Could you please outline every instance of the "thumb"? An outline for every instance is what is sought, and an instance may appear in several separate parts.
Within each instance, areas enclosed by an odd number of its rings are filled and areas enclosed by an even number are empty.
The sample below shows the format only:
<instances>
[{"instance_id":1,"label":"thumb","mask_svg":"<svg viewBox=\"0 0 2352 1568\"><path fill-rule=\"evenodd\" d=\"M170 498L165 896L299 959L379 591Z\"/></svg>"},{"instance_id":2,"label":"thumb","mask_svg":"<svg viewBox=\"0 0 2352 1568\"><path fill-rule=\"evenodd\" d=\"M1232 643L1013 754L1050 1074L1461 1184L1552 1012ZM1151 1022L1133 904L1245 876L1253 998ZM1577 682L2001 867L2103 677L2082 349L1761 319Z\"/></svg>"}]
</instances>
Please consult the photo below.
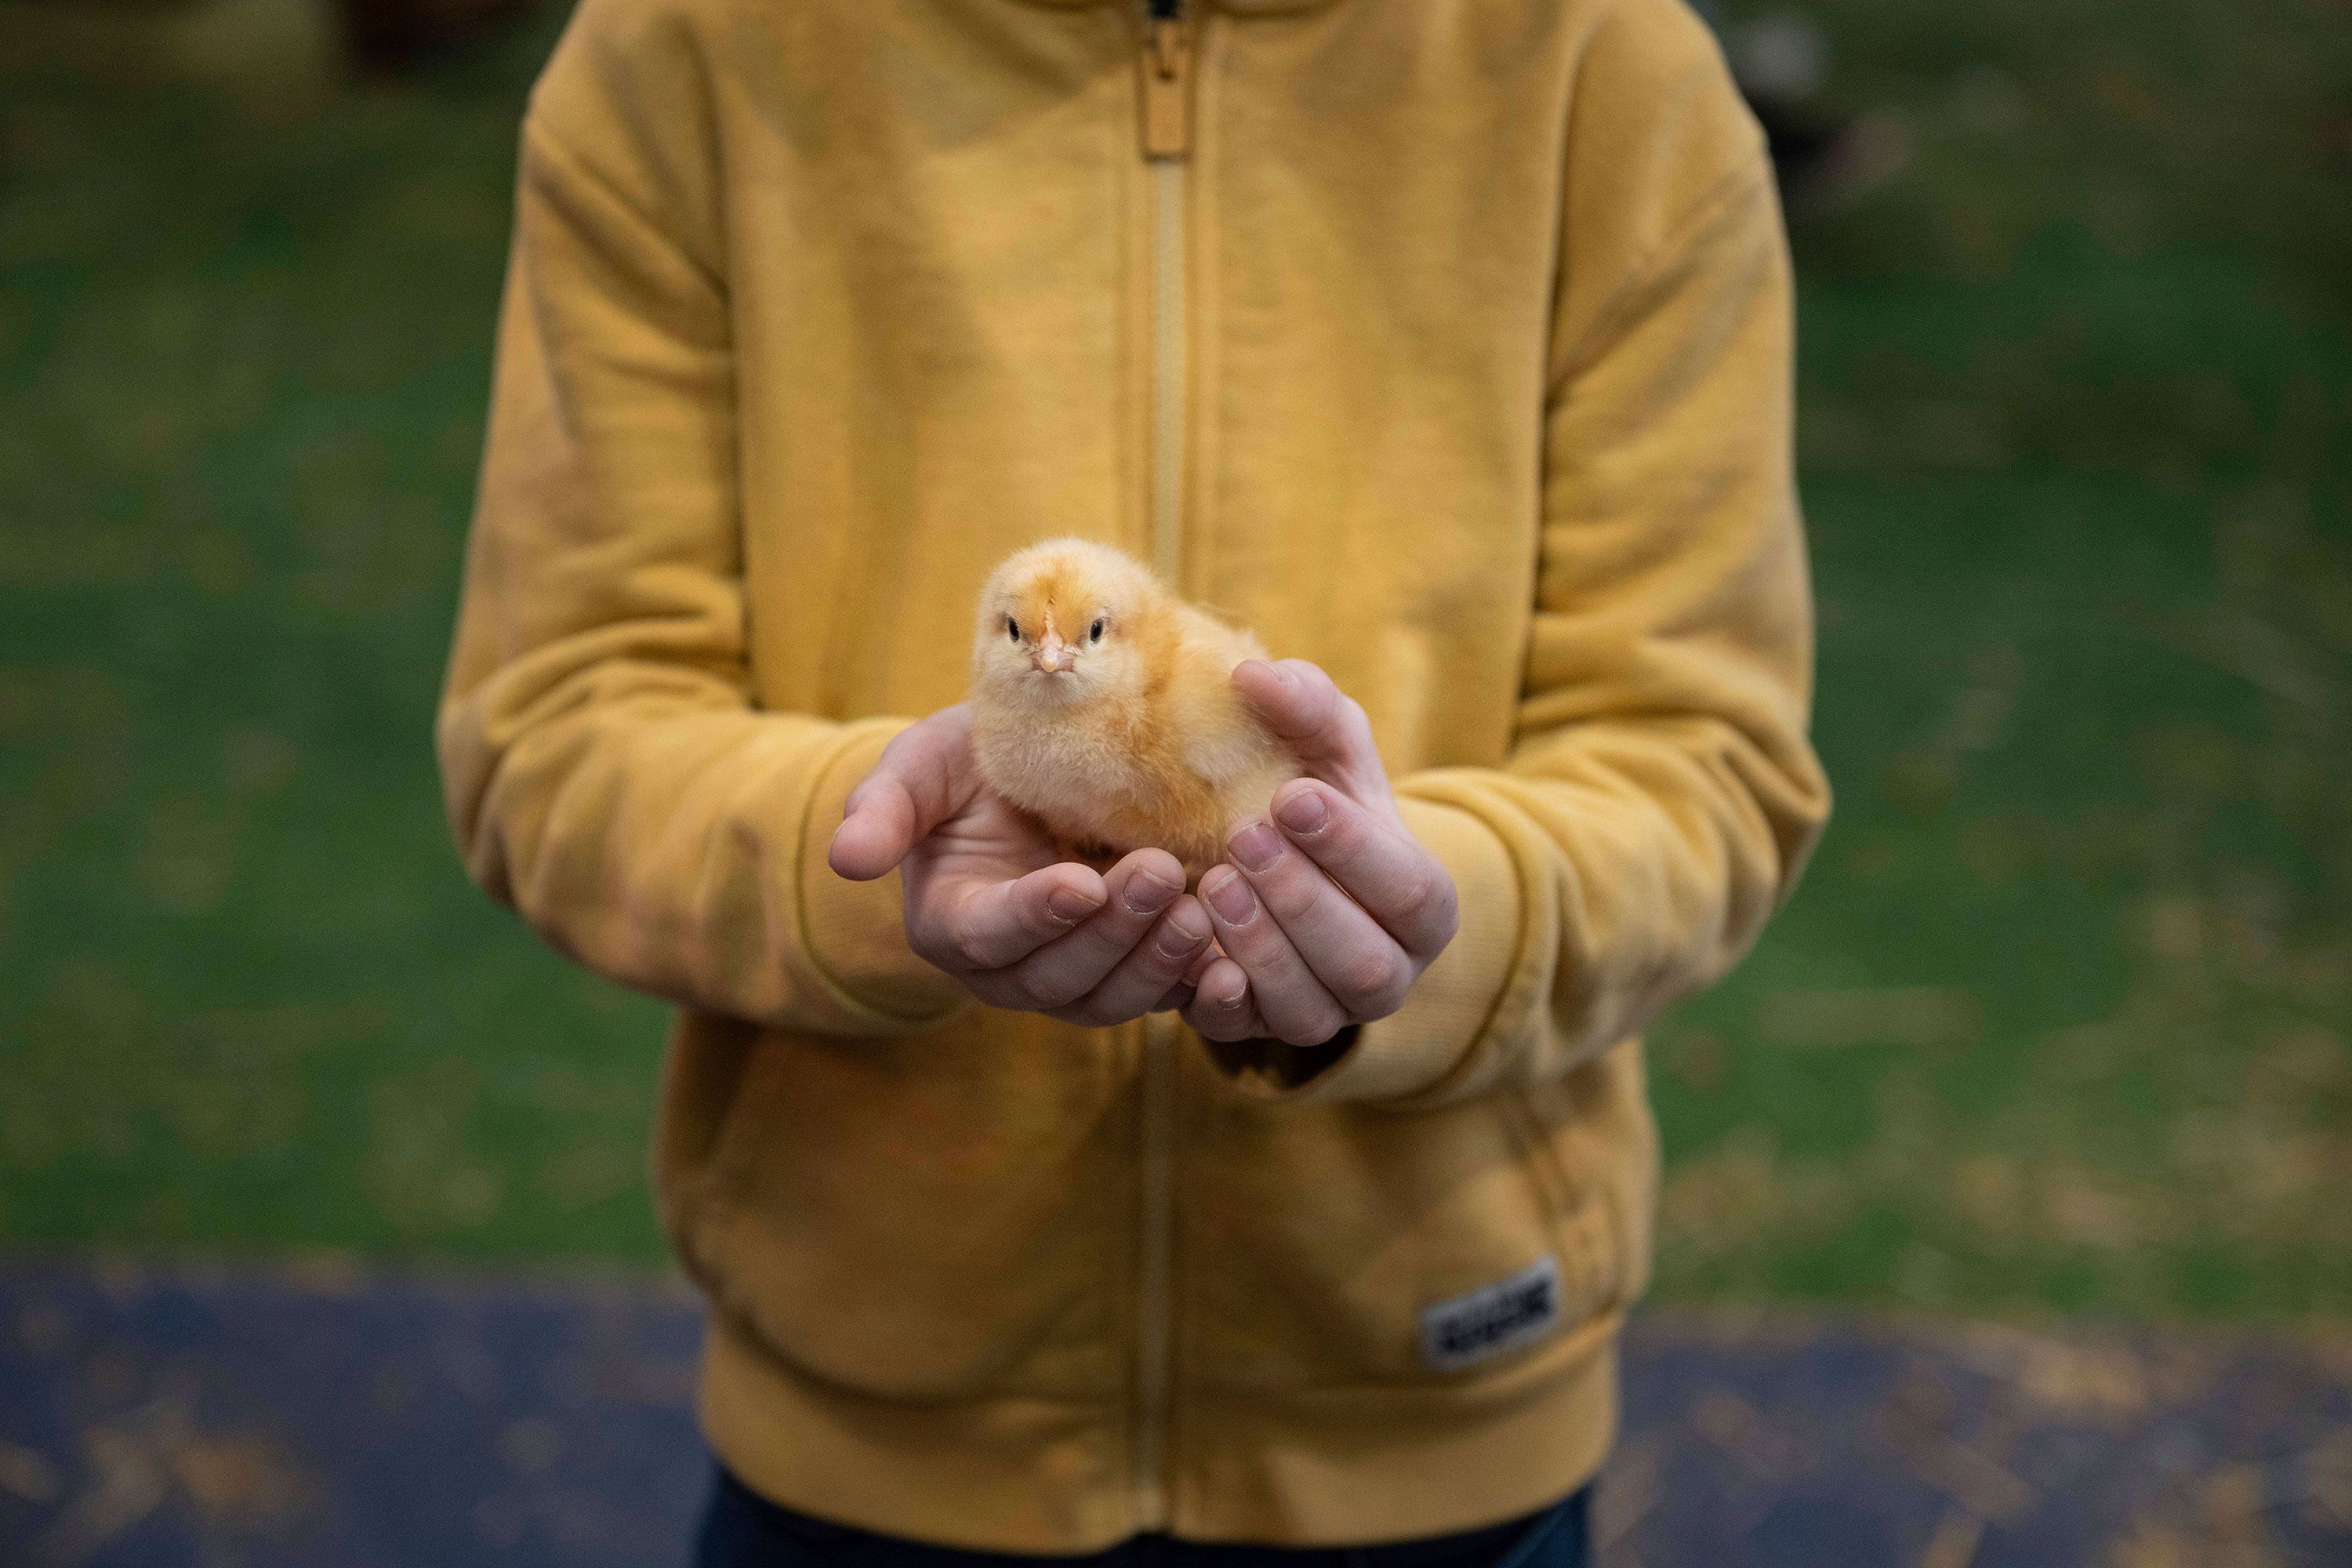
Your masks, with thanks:
<instances>
[{"instance_id":1,"label":"thumb","mask_svg":"<svg viewBox=\"0 0 2352 1568\"><path fill-rule=\"evenodd\" d=\"M848 879L862 881L877 879L897 867L922 835L917 805L902 780L887 774L878 767L852 792L845 804L844 819L834 834L828 850L828 864L835 872Z\"/></svg>"},{"instance_id":2,"label":"thumb","mask_svg":"<svg viewBox=\"0 0 2352 1568\"><path fill-rule=\"evenodd\" d=\"M827 864L843 878L861 881L877 879L898 866L917 843L967 803L969 793L969 730L951 710L917 723L893 739L866 778L854 787L845 802L844 820L832 837Z\"/></svg>"},{"instance_id":3,"label":"thumb","mask_svg":"<svg viewBox=\"0 0 2352 1568\"><path fill-rule=\"evenodd\" d=\"M1308 772L1368 802L1387 795L1387 780L1367 718L1360 705L1342 693L1326 672L1305 659L1287 659L1276 663L1252 659L1236 666L1231 679L1237 694L1276 737L1286 744Z\"/></svg>"}]
</instances>

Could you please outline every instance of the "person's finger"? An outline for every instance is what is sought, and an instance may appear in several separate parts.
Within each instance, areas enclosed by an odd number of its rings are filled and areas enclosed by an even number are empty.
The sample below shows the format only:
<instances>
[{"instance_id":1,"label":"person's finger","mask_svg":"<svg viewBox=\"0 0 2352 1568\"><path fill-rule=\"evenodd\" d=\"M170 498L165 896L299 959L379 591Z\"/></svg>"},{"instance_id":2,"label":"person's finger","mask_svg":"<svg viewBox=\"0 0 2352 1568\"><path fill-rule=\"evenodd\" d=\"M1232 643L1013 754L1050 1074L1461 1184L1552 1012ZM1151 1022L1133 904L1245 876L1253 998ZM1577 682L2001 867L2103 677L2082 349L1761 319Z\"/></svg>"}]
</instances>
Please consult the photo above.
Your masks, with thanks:
<instances>
[{"instance_id":1,"label":"person's finger","mask_svg":"<svg viewBox=\"0 0 2352 1568\"><path fill-rule=\"evenodd\" d=\"M872 770L845 797L843 820L831 839L827 861L835 873L852 880L876 880L898 866L919 841L967 803L971 784L970 770L964 764L969 755L969 725L953 709L911 726L890 742Z\"/></svg>"},{"instance_id":2,"label":"person's finger","mask_svg":"<svg viewBox=\"0 0 2352 1568\"><path fill-rule=\"evenodd\" d=\"M1368 752L1377 759L1368 718L1360 706L1342 692L1325 671L1309 661L1293 658L1276 662L1246 660L1235 668L1231 679L1237 692L1267 727L1307 762L1358 762Z\"/></svg>"},{"instance_id":3,"label":"person's finger","mask_svg":"<svg viewBox=\"0 0 2352 1568\"><path fill-rule=\"evenodd\" d=\"M1206 1039L1223 1042L1265 1037L1270 1033L1254 1001L1247 972L1229 957L1220 955L1208 965L1195 986L1192 1001L1184 1010L1185 1020Z\"/></svg>"},{"instance_id":4,"label":"person's finger","mask_svg":"<svg viewBox=\"0 0 2352 1568\"><path fill-rule=\"evenodd\" d=\"M1188 1011L1192 1005L1195 993L1192 984L1179 982L1151 1005L1149 1011L1153 1013L1175 1012L1181 1015Z\"/></svg>"},{"instance_id":5,"label":"person's finger","mask_svg":"<svg viewBox=\"0 0 2352 1568\"><path fill-rule=\"evenodd\" d=\"M1332 997L1256 896L1246 878L1231 867L1221 865L1205 873L1201 881L1202 900L1210 912L1219 942L1228 957L1246 973L1249 991L1268 1034L1292 1045L1313 1045L1328 1038L1349 1021L1340 1005Z\"/></svg>"},{"instance_id":6,"label":"person's finger","mask_svg":"<svg viewBox=\"0 0 2352 1568\"><path fill-rule=\"evenodd\" d=\"M1264 819L1253 818L1241 825L1227 841L1228 858L1242 873L1300 958L1351 1021L1383 1016L1398 1008L1414 973L1414 964L1397 941L1322 869Z\"/></svg>"},{"instance_id":7,"label":"person's finger","mask_svg":"<svg viewBox=\"0 0 2352 1568\"><path fill-rule=\"evenodd\" d=\"M1058 1015L1067 1021L1100 1027L1124 1022L1162 1008L1171 995L1183 989L1183 978L1210 942L1210 922L1196 900L1180 895L1150 929L1090 992L1078 999ZM1103 915L1088 924L1100 923Z\"/></svg>"},{"instance_id":8,"label":"person's finger","mask_svg":"<svg viewBox=\"0 0 2352 1568\"><path fill-rule=\"evenodd\" d=\"M1102 908L1076 929L1041 947L1020 963L1014 978L1034 1008L1048 1011L1065 1007L1092 993L1140 944L1162 914L1183 895L1183 872L1179 861L1162 849L1142 849L1125 857L1103 877L1108 895ZM1154 995L1166 987L1164 981L1152 987Z\"/></svg>"},{"instance_id":9,"label":"person's finger","mask_svg":"<svg viewBox=\"0 0 2352 1568\"><path fill-rule=\"evenodd\" d=\"M1341 743L1343 726L1341 705L1344 698L1328 674L1306 660L1289 659L1276 663L1262 659L1243 660L1232 672L1232 686L1269 730L1305 756L1319 755Z\"/></svg>"},{"instance_id":10,"label":"person's finger","mask_svg":"<svg viewBox=\"0 0 2352 1568\"><path fill-rule=\"evenodd\" d=\"M1458 930L1458 895L1443 865L1409 834L1364 809L1340 791L1320 782L1302 780L1285 784L1272 798L1272 816L1286 838L1302 851L1412 956L1425 963L1444 949Z\"/></svg>"},{"instance_id":11,"label":"person's finger","mask_svg":"<svg viewBox=\"0 0 2352 1568\"><path fill-rule=\"evenodd\" d=\"M929 889L919 906L927 912L909 928L909 941L920 957L952 973L990 972L1016 963L1039 947L1071 931L1103 905L1107 895L1100 875L1084 865L1061 861L1011 881L975 883L966 888Z\"/></svg>"}]
</instances>

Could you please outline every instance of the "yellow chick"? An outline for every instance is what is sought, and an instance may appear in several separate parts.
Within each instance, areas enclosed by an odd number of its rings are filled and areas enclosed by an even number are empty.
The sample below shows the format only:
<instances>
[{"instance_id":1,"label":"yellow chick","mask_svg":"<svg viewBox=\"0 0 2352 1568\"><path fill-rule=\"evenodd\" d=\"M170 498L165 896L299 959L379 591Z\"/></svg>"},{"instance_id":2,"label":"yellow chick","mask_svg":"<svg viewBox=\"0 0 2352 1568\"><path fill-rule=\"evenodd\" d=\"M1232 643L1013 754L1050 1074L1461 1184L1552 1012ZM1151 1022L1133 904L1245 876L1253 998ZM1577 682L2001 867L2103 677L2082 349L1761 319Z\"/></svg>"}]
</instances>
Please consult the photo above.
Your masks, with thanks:
<instances>
[{"instance_id":1,"label":"yellow chick","mask_svg":"<svg viewBox=\"0 0 2352 1568\"><path fill-rule=\"evenodd\" d=\"M975 760L982 779L1003 797L1036 817L1075 855L1097 860L1154 846L1176 856L1192 882L1223 858L1223 836L1235 818L1264 812L1275 789L1301 772L1295 758L1244 706L1230 685L1231 671L1244 660L1267 657L1256 638L1181 600L1139 563L1108 545L1061 538L1024 549L999 565L979 596L971 698Z\"/></svg>"}]
</instances>

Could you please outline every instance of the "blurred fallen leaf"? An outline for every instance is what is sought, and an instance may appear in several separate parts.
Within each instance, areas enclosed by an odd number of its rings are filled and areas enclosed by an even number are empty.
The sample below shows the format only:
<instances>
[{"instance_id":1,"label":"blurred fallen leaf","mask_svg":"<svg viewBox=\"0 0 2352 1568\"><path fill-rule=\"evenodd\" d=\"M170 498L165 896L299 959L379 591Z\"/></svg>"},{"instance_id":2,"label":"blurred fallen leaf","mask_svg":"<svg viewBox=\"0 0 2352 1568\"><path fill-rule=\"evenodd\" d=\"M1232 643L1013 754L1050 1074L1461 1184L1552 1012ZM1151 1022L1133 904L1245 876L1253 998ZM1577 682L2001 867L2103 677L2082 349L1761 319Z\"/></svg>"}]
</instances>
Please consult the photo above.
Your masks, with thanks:
<instances>
[{"instance_id":1,"label":"blurred fallen leaf","mask_svg":"<svg viewBox=\"0 0 2352 1568\"><path fill-rule=\"evenodd\" d=\"M2352 1427L2335 1431L2302 1456L2299 1467L2305 1492L2305 1511L2325 1528L2352 1531Z\"/></svg>"},{"instance_id":2,"label":"blurred fallen leaf","mask_svg":"<svg viewBox=\"0 0 2352 1568\"><path fill-rule=\"evenodd\" d=\"M1676 1039L1666 1051L1666 1063L1673 1075L1686 1087L1697 1092L1711 1092L1721 1088L1729 1074L1730 1056L1722 1036L1710 1030L1699 1030Z\"/></svg>"},{"instance_id":3,"label":"blurred fallen leaf","mask_svg":"<svg viewBox=\"0 0 2352 1568\"><path fill-rule=\"evenodd\" d=\"M2113 65L2094 71L2090 82L2099 98L2116 113L2135 124L2144 127L2154 127L2168 118L2164 99L2130 67Z\"/></svg>"},{"instance_id":4,"label":"blurred fallen leaf","mask_svg":"<svg viewBox=\"0 0 2352 1568\"><path fill-rule=\"evenodd\" d=\"M1967 1568L1973 1562L1984 1531L1984 1521L1961 1510L1948 1515L1940 1524L1919 1560L1919 1568Z\"/></svg>"},{"instance_id":5,"label":"blurred fallen leaf","mask_svg":"<svg viewBox=\"0 0 2352 1568\"><path fill-rule=\"evenodd\" d=\"M283 1518L295 1511L306 1492L302 1479L274 1447L250 1433L221 1436L189 1435L172 1447L168 1456L169 1474L192 1502L204 1513L256 1521Z\"/></svg>"},{"instance_id":6,"label":"blurred fallen leaf","mask_svg":"<svg viewBox=\"0 0 2352 1568\"><path fill-rule=\"evenodd\" d=\"M2018 1366L2014 1385L2018 1393L2042 1409L2077 1418L2088 1415L2120 1421L2138 1416L2149 1404L2147 1379L2138 1358L2126 1348L2108 1345L2077 1345L2056 1341L2037 1340Z\"/></svg>"},{"instance_id":7,"label":"blurred fallen leaf","mask_svg":"<svg viewBox=\"0 0 2352 1568\"><path fill-rule=\"evenodd\" d=\"M1702 1435L1757 1475L1767 1479L1785 1479L1804 1468L1806 1458L1803 1443L1794 1433L1774 1425L1750 1403L1727 1390L1717 1389L1703 1394L1692 1410L1692 1426Z\"/></svg>"},{"instance_id":8,"label":"blurred fallen leaf","mask_svg":"<svg viewBox=\"0 0 2352 1568\"><path fill-rule=\"evenodd\" d=\"M2148 905L2145 915L2147 946L2158 957L2178 963L2195 959L2206 944L2206 920L2201 903L2189 896L2173 896L2156 900Z\"/></svg>"},{"instance_id":9,"label":"blurred fallen leaf","mask_svg":"<svg viewBox=\"0 0 2352 1568\"><path fill-rule=\"evenodd\" d=\"M0 1442L0 1489L36 1504L51 1501L58 1494L62 1483L56 1468L39 1454L29 1449Z\"/></svg>"},{"instance_id":10,"label":"blurred fallen leaf","mask_svg":"<svg viewBox=\"0 0 2352 1568\"><path fill-rule=\"evenodd\" d=\"M561 1434L548 1423L531 1418L508 1424L499 1438L499 1454L509 1468L525 1474L536 1474L546 1470L560 1456L562 1445Z\"/></svg>"},{"instance_id":11,"label":"blurred fallen leaf","mask_svg":"<svg viewBox=\"0 0 2352 1568\"><path fill-rule=\"evenodd\" d=\"M2261 1471L2249 1464L2224 1464L2204 1479L2198 1489L2200 1509L2209 1528L2219 1533L2239 1533L2257 1524L2263 1506L2265 1489Z\"/></svg>"},{"instance_id":12,"label":"blurred fallen leaf","mask_svg":"<svg viewBox=\"0 0 2352 1568\"><path fill-rule=\"evenodd\" d=\"M1759 1027L1769 1039L1789 1046L1830 1047L1872 1045L1925 1047L1959 1043L1973 1037L1979 1028L1979 1010L1972 994L1954 987L1922 986L1784 992L1766 996L1759 1011Z\"/></svg>"},{"instance_id":13,"label":"blurred fallen leaf","mask_svg":"<svg viewBox=\"0 0 2352 1568\"><path fill-rule=\"evenodd\" d=\"M1659 1504L1665 1491L1658 1445L1653 1440L1637 1438L1621 1445L1612 1456L1593 1496L1592 1543L1603 1552L1611 1552Z\"/></svg>"},{"instance_id":14,"label":"blurred fallen leaf","mask_svg":"<svg viewBox=\"0 0 2352 1568\"><path fill-rule=\"evenodd\" d=\"M2189 1544L2179 1532L2162 1526L2141 1525L2113 1544L2106 1557L2106 1568L2202 1568L2190 1554Z\"/></svg>"}]
</instances>

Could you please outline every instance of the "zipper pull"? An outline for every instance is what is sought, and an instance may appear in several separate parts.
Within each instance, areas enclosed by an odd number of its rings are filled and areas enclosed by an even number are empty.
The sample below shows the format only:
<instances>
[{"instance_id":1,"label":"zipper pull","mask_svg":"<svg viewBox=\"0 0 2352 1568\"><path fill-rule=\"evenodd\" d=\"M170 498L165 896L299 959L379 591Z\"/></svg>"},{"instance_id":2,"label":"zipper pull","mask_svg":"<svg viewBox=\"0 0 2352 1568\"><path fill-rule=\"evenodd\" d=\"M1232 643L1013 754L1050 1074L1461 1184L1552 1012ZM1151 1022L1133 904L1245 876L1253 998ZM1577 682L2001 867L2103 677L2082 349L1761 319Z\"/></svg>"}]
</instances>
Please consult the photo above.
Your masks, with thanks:
<instances>
[{"instance_id":1,"label":"zipper pull","mask_svg":"<svg viewBox=\"0 0 2352 1568\"><path fill-rule=\"evenodd\" d=\"M1142 150L1147 160L1184 159L1191 150L1193 37L1182 0L1148 0L1139 66Z\"/></svg>"}]
</instances>

